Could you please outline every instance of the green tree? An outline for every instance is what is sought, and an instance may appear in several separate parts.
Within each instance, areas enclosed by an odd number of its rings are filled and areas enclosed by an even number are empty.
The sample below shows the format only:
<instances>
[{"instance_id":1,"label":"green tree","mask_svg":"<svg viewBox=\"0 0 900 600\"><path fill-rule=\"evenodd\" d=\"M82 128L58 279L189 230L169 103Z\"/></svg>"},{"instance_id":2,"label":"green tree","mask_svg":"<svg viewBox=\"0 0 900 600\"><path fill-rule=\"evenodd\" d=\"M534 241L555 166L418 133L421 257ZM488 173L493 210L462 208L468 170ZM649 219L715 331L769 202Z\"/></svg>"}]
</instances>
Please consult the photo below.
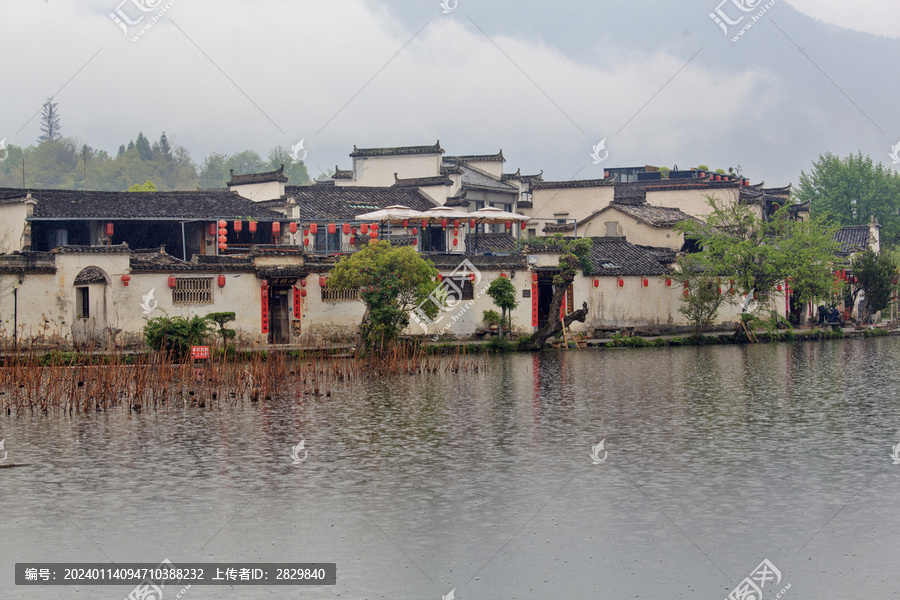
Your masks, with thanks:
<instances>
[{"instance_id":1,"label":"green tree","mask_svg":"<svg viewBox=\"0 0 900 600\"><path fill-rule=\"evenodd\" d=\"M783 269L788 275L791 292L790 314L793 325L799 325L803 306L833 296L835 292L833 272L835 267L835 255L840 245L835 241L836 225L830 224L824 216L813 217L806 221L796 221L780 218L784 215L779 214L775 224L775 233L779 236L778 246L782 252L784 264ZM783 210L778 213L787 213Z\"/></svg>"},{"instance_id":2,"label":"green tree","mask_svg":"<svg viewBox=\"0 0 900 600\"><path fill-rule=\"evenodd\" d=\"M227 348L227 340L236 337L236 330L232 329L226 328L227 323L236 320L236 312L217 312L208 314L205 318L214 323L220 328L218 332L222 339L223 349Z\"/></svg>"},{"instance_id":3,"label":"green tree","mask_svg":"<svg viewBox=\"0 0 900 600\"><path fill-rule=\"evenodd\" d=\"M260 156L259 154L252 150L246 150L241 152L236 153L229 157L226 163L226 176L231 169L237 175L263 172L267 170L267 165Z\"/></svg>"},{"instance_id":4,"label":"green tree","mask_svg":"<svg viewBox=\"0 0 900 600\"><path fill-rule=\"evenodd\" d=\"M272 149L268 155L268 170L278 170L283 164L285 168L284 174L289 178L289 185L302 185L310 182L310 178L305 165L302 161L300 162L294 161L290 154L290 151L279 145Z\"/></svg>"},{"instance_id":5,"label":"green tree","mask_svg":"<svg viewBox=\"0 0 900 600\"><path fill-rule=\"evenodd\" d=\"M151 180L147 179L144 184L135 184L129 187L127 191L132 192L154 192L158 190Z\"/></svg>"},{"instance_id":6,"label":"green tree","mask_svg":"<svg viewBox=\"0 0 900 600\"><path fill-rule=\"evenodd\" d=\"M797 197L802 202L810 201L811 215L827 215L840 225L865 225L873 215L882 226L883 242L894 244L900 241L900 213L897 209L897 200L900 195L900 175L879 162L876 166L870 157L859 152L842 158L829 152L819 157L810 173L801 172Z\"/></svg>"},{"instance_id":7,"label":"green tree","mask_svg":"<svg viewBox=\"0 0 900 600\"><path fill-rule=\"evenodd\" d=\"M588 311L587 304L583 302L583 307L565 316L562 322L554 316L559 315L566 292L573 283L579 269L583 272L587 272L591 269L590 252L593 243L590 238L565 239L559 233L551 237L543 238L533 238L527 241L531 245L540 245L545 246L560 253L558 267L560 272L553 277L554 291L551 301L547 322L524 343L525 347L532 350L542 350L546 340L562 331L563 323L567 327L574 321L585 322Z\"/></svg>"},{"instance_id":8,"label":"green tree","mask_svg":"<svg viewBox=\"0 0 900 600\"><path fill-rule=\"evenodd\" d=\"M518 305L516 297L517 291L514 285L506 277L500 277L491 282L486 291L486 292L493 300L495 305L501 309L500 332L500 338L504 338L503 325L504 320L509 314L508 331L511 331L512 325L512 312Z\"/></svg>"},{"instance_id":9,"label":"green tree","mask_svg":"<svg viewBox=\"0 0 900 600\"><path fill-rule=\"evenodd\" d=\"M149 141L140 131L134 145L137 150L141 160L147 161L153 159L153 153Z\"/></svg>"},{"instance_id":10,"label":"green tree","mask_svg":"<svg viewBox=\"0 0 900 600\"><path fill-rule=\"evenodd\" d=\"M357 289L366 307L360 326L357 348L381 346L385 343L393 342L408 324L410 311L419 306L431 317L436 315L441 305L426 300L439 295L434 293L441 285L436 279L438 273L434 265L409 246L394 247L387 241L372 240L360 251L342 258L332 270L328 282L328 287L334 289Z\"/></svg>"},{"instance_id":11,"label":"green tree","mask_svg":"<svg viewBox=\"0 0 900 600\"><path fill-rule=\"evenodd\" d=\"M199 184L202 189L210 189L223 188L227 187L228 173L226 166L228 159L227 155L214 152L206 157L201 166L199 176Z\"/></svg>"},{"instance_id":12,"label":"green tree","mask_svg":"<svg viewBox=\"0 0 900 600\"><path fill-rule=\"evenodd\" d=\"M899 270L886 252L877 256L871 248L867 248L864 252L857 254L850 263L858 288L864 292L865 302L862 318L863 323L868 323L868 317L887 307L890 302L895 287L894 280L897 276Z\"/></svg>"},{"instance_id":13,"label":"green tree","mask_svg":"<svg viewBox=\"0 0 900 600\"><path fill-rule=\"evenodd\" d=\"M696 256L692 255L686 255L678 259L679 269L668 276L674 281L682 285L687 284L681 303L678 310L691 322L692 335L699 340L704 330L713 324L722 305L729 300L731 293L730 289L723 294L721 279L717 274L706 271Z\"/></svg>"},{"instance_id":14,"label":"green tree","mask_svg":"<svg viewBox=\"0 0 900 600\"><path fill-rule=\"evenodd\" d=\"M43 133L38 139L39 142L55 142L61 139L61 126L57 103L53 102L53 98L49 97L44 104L42 108L40 129Z\"/></svg>"}]
</instances>

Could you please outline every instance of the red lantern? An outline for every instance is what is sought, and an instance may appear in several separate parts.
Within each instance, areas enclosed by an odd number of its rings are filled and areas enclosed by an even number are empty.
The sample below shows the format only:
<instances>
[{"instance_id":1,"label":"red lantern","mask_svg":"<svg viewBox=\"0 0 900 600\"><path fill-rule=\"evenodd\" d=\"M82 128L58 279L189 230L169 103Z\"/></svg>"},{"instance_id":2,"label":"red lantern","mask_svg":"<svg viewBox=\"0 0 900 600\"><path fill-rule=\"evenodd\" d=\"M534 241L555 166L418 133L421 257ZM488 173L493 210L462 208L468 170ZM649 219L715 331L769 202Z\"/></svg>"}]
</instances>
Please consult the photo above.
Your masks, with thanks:
<instances>
[{"instance_id":1,"label":"red lantern","mask_svg":"<svg viewBox=\"0 0 900 600\"><path fill-rule=\"evenodd\" d=\"M685 288L683 293L685 297L689 297L689 290Z\"/></svg>"},{"instance_id":2,"label":"red lantern","mask_svg":"<svg viewBox=\"0 0 900 600\"><path fill-rule=\"evenodd\" d=\"M446 218L445 218L441 220L441 223L442 229L446 230L448 222Z\"/></svg>"},{"instance_id":3,"label":"red lantern","mask_svg":"<svg viewBox=\"0 0 900 600\"><path fill-rule=\"evenodd\" d=\"M507 221L505 225L507 230L511 229L512 223L511 221Z\"/></svg>"},{"instance_id":4,"label":"red lantern","mask_svg":"<svg viewBox=\"0 0 900 600\"><path fill-rule=\"evenodd\" d=\"M376 239L378 235L376 231L370 231L369 236L372 240Z\"/></svg>"},{"instance_id":5,"label":"red lantern","mask_svg":"<svg viewBox=\"0 0 900 600\"><path fill-rule=\"evenodd\" d=\"M423 229L427 227L428 225L428 220L426 219L422 219L421 221L421 225Z\"/></svg>"},{"instance_id":6,"label":"red lantern","mask_svg":"<svg viewBox=\"0 0 900 600\"><path fill-rule=\"evenodd\" d=\"M777 291L780 292L782 291L782 286L783 285L779 284L777 286Z\"/></svg>"},{"instance_id":7,"label":"red lantern","mask_svg":"<svg viewBox=\"0 0 900 600\"><path fill-rule=\"evenodd\" d=\"M523 232L526 228L526 222L522 221L520 224L520 228Z\"/></svg>"},{"instance_id":8,"label":"red lantern","mask_svg":"<svg viewBox=\"0 0 900 600\"><path fill-rule=\"evenodd\" d=\"M378 230L378 224L376 223L372 223L370 227L371 231L375 232L376 231Z\"/></svg>"},{"instance_id":9,"label":"red lantern","mask_svg":"<svg viewBox=\"0 0 900 600\"><path fill-rule=\"evenodd\" d=\"M666 281L666 286L671 288L672 282L671 278L667 278Z\"/></svg>"},{"instance_id":10,"label":"red lantern","mask_svg":"<svg viewBox=\"0 0 900 600\"><path fill-rule=\"evenodd\" d=\"M298 224L295 222L290 222L289 225L289 230L291 234L296 234L298 230Z\"/></svg>"},{"instance_id":11,"label":"red lantern","mask_svg":"<svg viewBox=\"0 0 900 600\"><path fill-rule=\"evenodd\" d=\"M227 222L224 220L219 220L218 223L218 228L221 229L227 228Z\"/></svg>"},{"instance_id":12,"label":"red lantern","mask_svg":"<svg viewBox=\"0 0 900 600\"><path fill-rule=\"evenodd\" d=\"M328 224L328 233L331 234L335 234L336 232L336 224L332 223Z\"/></svg>"},{"instance_id":13,"label":"red lantern","mask_svg":"<svg viewBox=\"0 0 900 600\"><path fill-rule=\"evenodd\" d=\"M600 283L599 279L596 278L593 280L593 284L595 288L598 288Z\"/></svg>"},{"instance_id":14,"label":"red lantern","mask_svg":"<svg viewBox=\"0 0 900 600\"><path fill-rule=\"evenodd\" d=\"M272 231L274 235L276 235L280 234L281 229L281 225L280 222L273 222L272 225Z\"/></svg>"},{"instance_id":15,"label":"red lantern","mask_svg":"<svg viewBox=\"0 0 900 600\"><path fill-rule=\"evenodd\" d=\"M175 276L169 276L168 279L168 287L173 289L177 286L177 281Z\"/></svg>"},{"instance_id":16,"label":"red lantern","mask_svg":"<svg viewBox=\"0 0 900 600\"><path fill-rule=\"evenodd\" d=\"M362 223L360 226L360 232L365 235L369 233L369 225L366 223Z\"/></svg>"},{"instance_id":17,"label":"red lantern","mask_svg":"<svg viewBox=\"0 0 900 600\"><path fill-rule=\"evenodd\" d=\"M538 281L538 275L537 273L533 273L532 278L533 281L536 282Z\"/></svg>"},{"instance_id":18,"label":"red lantern","mask_svg":"<svg viewBox=\"0 0 900 600\"><path fill-rule=\"evenodd\" d=\"M219 275L217 279L218 287L223 288L225 287L226 283L226 277L223 275Z\"/></svg>"},{"instance_id":19,"label":"red lantern","mask_svg":"<svg viewBox=\"0 0 900 600\"><path fill-rule=\"evenodd\" d=\"M218 234L221 236L226 236L227 234L227 229L225 228L219 228L218 230Z\"/></svg>"},{"instance_id":20,"label":"red lantern","mask_svg":"<svg viewBox=\"0 0 900 600\"><path fill-rule=\"evenodd\" d=\"M309 236L309 231L308 229L304 229L303 232L303 236L305 237Z\"/></svg>"},{"instance_id":21,"label":"red lantern","mask_svg":"<svg viewBox=\"0 0 900 600\"><path fill-rule=\"evenodd\" d=\"M248 228L251 233L255 233L257 230L257 225L256 221L249 221Z\"/></svg>"},{"instance_id":22,"label":"red lantern","mask_svg":"<svg viewBox=\"0 0 900 600\"><path fill-rule=\"evenodd\" d=\"M355 235L351 235L350 240L350 244L352 245L356 244L356 240Z\"/></svg>"},{"instance_id":23,"label":"red lantern","mask_svg":"<svg viewBox=\"0 0 900 600\"><path fill-rule=\"evenodd\" d=\"M409 224L409 219L403 219L402 222L404 228L408 228Z\"/></svg>"},{"instance_id":24,"label":"red lantern","mask_svg":"<svg viewBox=\"0 0 900 600\"><path fill-rule=\"evenodd\" d=\"M309 228L310 233L314 235L316 235L318 230L317 223L313 222L314 223L310 223Z\"/></svg>"},{"instance_id":25,"label":"red lantern","mask_svg":"<svg viewBox=\"0 0 900 600\"><path fill-rule=\"evenodd\" d=\"M500 277L503 278L507 278L507 274L505 272L501 272Z\"/></svg>"},{"instance_id":26,"label":"red lantern","mask_svg":"<svg viewBox=\"0 0 900 600\"><path fill-rule=\"evenodd\" d=\"M123 285L127 287L131 278L131 276L127 274L123 274L121 277L121 281L123 282Z\"/></svg>"},{"instance_id":27,"label":"red lantern","mask_svg":"<svg viewBox=\"0 0 900 600\"><path fill-rule=\"evenodd\" d=\"M690 288L689 287L689 283L690 282L687 281L683 282L683 287L686 289Z\"/></svg>"},{"instance_id":28,"label":"red lantern","mask_svg":"<svg viewBox=\"0 0 900 600\"><path fill-rule=\"evenodd\" d=\"M307 280L304 278L300 280L300 283L301 287L306 287L307 283Z\"/></svg>"},{"instance_id":29,"label":"red lantern","mask_svg":"<svg viewBox=\"0 0 900 600\"><path fill-rule=\"evenodd\" d=\"M476 277L474 273L469 273L469 280L474 283Z\"/></svg>"},{"instance_id":30,"label":"red lantern","mask_svg":"<svg viewBox=\"0 0 900 600\"><path fill-rule=\"evenodd\" d=\"M459 234L458 229L459 228L454 228L453 233L454 237L458 237Z\"/></svg>"},{"instance_id":31,"label":"red lantern","mask_svg":"<svg viewBox=\"0 0 900 600\"><path fill-rule=\"evenodd\" d=\"M619 278L618 281L618 287L620 288L624 287L624 280L621 278Z\"/></svg>"},{"instance_id":32,"label":"red lantern","mask_svg":"<svg viewBox=\"0 0 900 600\"><path fill-rule=\"evenodd\" d=\"M310 244L310 239L308 238L304 238L304 245L307 246Z\"/></svg>"},{"instance_id":33,"label":"red lantern","mask_svg":"<svg viewBox=\"0 0 900 600\"><path fill-rule=\"evenodd\" d=\"M327 278L324 276L320 276L319 279L319 286L323 288L327 286Z\"/></svg>"},{"instance_id":34,"label":"red lantern","mask_svg":"<svg viewBox=\"0 0 900 600\"><path fill-rule=\"evenodd\" d=\"M412 230L412 234L413 236L417 236L418 234L418 232L417 228L413 228Z\"/></svg>"},{"instance_id":35,"label":"red lantern","mask_svg":"<svg viewBox=\"0 0 900 600\"><path fill-rule=\"evenodd\" d=\"M234 231L239 233L242 229L242 221L238 220L235 220L233 224Z\"/></svg>"},{"instance_id":36,"label":"red lantern","mask_svg":"<svg viewBox=\"0 0 900 600\"><path fill-rule=\"evenodd\" d=\"M457 219L458 220L454 220L453 225L454 226L454 230L458 230L460 221Z\"/></svg>"},{"instance_id":37,"label":"red lantern","mask_svg":"<svg viewBox=\"0 0 900 600\"><path fill-rule=\"evenodd\" d=\"M218 236L218 241L221 243L227 243L227 236L223 235L219 235L221 236Z\"/></svg>"},{"instance_id":38,"label":"red lantern","mask_svg":"<svg viewBox=\"0 0 900 600\"><path fill-rule=\"evenodd\" d=\"M439 273L438 273L436 277L436 278L438 282L442 282L443 278L443 275Z\"/></svg>"},{"instance_id":39,"label":"red lantern","mask_svg":"<svg viewBox=\"0 0 900 600\"><path fill-rule=\"evenodd\" d=\"M476 227L476 223L474 219L471 219L469 223L470 228L474 229Z\"/></svg>"},{"instance_id":40,"label":"red lantern","mask_svg":"<svg viewBox=\"0 0 900 600\"><path fill-rule=\"evenodd\" d=\"M351 227L349 223L344 223L342 227L343 234L348 236L351 232Z\"/></svg>"},{"instance_id":41,"label":"red lantern","mask_svg":"<svg viewBox=\"0 0 900 600\"><path fill-rule=\"evenodd\" d=\"M456 246L457 246L459 242L458 243L458 238L454 237L453 241L453 245Z\"/></svg>"},{"instance_id":42,"label":"red lantern","mask_svg":"<svg viewBox=\"0 0 900 600\"><path fill-rule=\"evenodd\" d=\"M213 237L217 235L217 227L216 223L209 223L208 228L208 236Z\"/></svg>"},{"instance_id":43,"label":"red lantern","mask_svg":"<svg viewBox=\"0 0 900 600\"><path fill-rule=\"evenodd\" d=\"M223 251L226 250L227 246L227 244L223 243L219 243L218 246L219 250Z\"/></svg>"},{"instance_id":44,"label":"red lantern","mask_svg":"<svg viewBox=\"0 0 900 600\"><path fill-rule=\"evenodd\" d=\"M644 278L642 283L644 287L648 287L649 283L649 280L646 278Z\"/></svg>"},{"instance_id":45,"label":"red lantern","mask_svg":"<svg viewBox=\"0 0 900 600\"><path fill-rule=\"evenodd\" d=\"M305 289L301 289L300 292L301 297L306 297L307 293L307 290Z\"/></svg>"}]
</instances>

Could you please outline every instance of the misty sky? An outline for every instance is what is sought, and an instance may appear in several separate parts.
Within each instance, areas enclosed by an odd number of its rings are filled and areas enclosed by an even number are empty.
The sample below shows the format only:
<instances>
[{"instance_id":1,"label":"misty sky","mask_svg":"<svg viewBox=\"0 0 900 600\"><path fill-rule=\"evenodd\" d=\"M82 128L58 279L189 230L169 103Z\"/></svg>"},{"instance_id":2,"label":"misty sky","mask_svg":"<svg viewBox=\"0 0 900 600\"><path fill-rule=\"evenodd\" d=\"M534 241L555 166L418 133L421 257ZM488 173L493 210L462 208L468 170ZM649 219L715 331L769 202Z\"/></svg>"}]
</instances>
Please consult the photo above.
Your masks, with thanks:
<instances>
[{"instance_id":1,"label":"misty sky","mask_svg":"<svg viewBox=\"0 0 900 600\"><path fill-rule=\"evenodd\" d=\"M438 0L330 0L326 1L154 0L6 0L0 7L0 48L2 52L0 138L17 145L32 145L40 133L37 113L47 96L57 94L64 134L111 152L141 131L153 140L164 130L172 142L188 147L198 164L211 151L230 153L249 148L263 154L276 145L290 147L304 137L310 175L338 165L348 169L352 147L441 144L449 154L493 153L503 148L507 171L538 172L553 180L600 177L605 167L633 165L742 167L744 175L772 186L796 183L800 172L825 150L843 155L859 150L888 165L890 148L900 140L900 3L895 0L718 0L603 0L568 2L446 0L452 11L444 13ZM598 166L589 157L593 145L605 138L610 158ZM732 20L745 17L725 34L709 15L718 9ZM117 10L132 20L144 19L124 31L109 15ZM773 4L735 43L730 39L768 4ZM131 39L169 4L165 14L135 41Z\"/></svg>"}]
</instances>

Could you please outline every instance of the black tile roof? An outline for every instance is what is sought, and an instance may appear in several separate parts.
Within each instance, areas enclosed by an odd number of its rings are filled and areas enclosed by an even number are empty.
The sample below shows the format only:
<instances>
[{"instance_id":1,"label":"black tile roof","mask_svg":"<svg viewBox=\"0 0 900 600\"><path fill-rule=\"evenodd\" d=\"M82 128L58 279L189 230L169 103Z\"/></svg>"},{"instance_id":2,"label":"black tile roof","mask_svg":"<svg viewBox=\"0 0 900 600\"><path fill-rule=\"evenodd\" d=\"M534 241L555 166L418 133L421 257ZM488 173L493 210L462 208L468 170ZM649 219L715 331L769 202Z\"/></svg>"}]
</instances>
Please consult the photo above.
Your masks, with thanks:
<instances>
[{"instance_id":1,"label":"black tile roof","mask_svg":"<svg viewBox=\"0 0 900 600\"><path fill-rule=\"evenodd\" d=\"M679 209L673 208L652 206L648 204L641 204L619 203L614 203L610 204L611 207L632 216L637 219L654 227L666 228L673 227L678 223L685 220L691 220L700 222L700 220L683 212Z\"/></svg>"},{"instance_id":2,"label":"black tile roof","mask_svg":"<svg viewBox=\"0 0 900 600\"><path fill-rule=\"evenodd\" d=\"M501 178L503 181L512 180L520 180L524 182L529 182L542 181L543 169L540 173L533 175L521 175L520 168L514 173L507 173L503 174Z\"/></svg>"},{"instance_id":3,"label":"black tile roof","mask_svg":"<svg viewBox=\"0 0 900 600\"><path fill-rule=\"evenodd\" d=\"M846 255L858 251L865 250L868 246L870 231L869 225L862 225L860 226L849 226L841 227L835 234L835 241L840 244L839 253Z\"/></svg>"},{"instance_id":4,"label":"black tile roof","mask_svg":"<svg viewBox=\"0 0 900 600\"><path fill-rule=\"evenodd\" d=\"M194 255L191 261L184 261L168 254L163 251L155 252L135 252L130 258L130 268L133 273L186 272L210 273L233 272L253 272L253 267L252 259L248 256L236 256Z\"/></svg>"},{"instance_id":5,"label":"black tile roof","mask_svg":"<svg viewBox=\"0 0 900 600\"><path fill-rule=\"evenodd\" d=\"M285 244L261 244L252 246L250 252L251 256L302 256L303 252L300 246Z\"/></svg>"},{"instance_id":6,"label":"black tile roof","mask_svg":"<svg viewBox=\"0 0 900 600\"><path fill-rule=\"evenodd\" d=\"M101 269L95 266L88 266L81 270L74 280L74 285L85 285L97 283L108 283Z\"/></svg>"},{"instance_id":7,"label":"black tile roof","mask_svg":"<svg viewBox=\"0 0 900 600\"><path fill-rule=\"evenodd\" d=\"M514 236L508 233L480 233L478 234L471 234L466 238L467 248L467 252L479 254L489 253L514 253L518 251L518 246L517 241ZM468 248L468 244L472 244L472 248Z\"/></svg>"},{"instance_id":8,"label":"black tile roof","mask_svg":"<svg viewBox=\"0 0 900 600\"><path fill-rule=\"evenodd\" d=\"M444 159L445 162L505 162L503 155L502 148L497 154L487 155L468 155L446 156Z\"/></svg>"},{"instance_id":9,"label":"black tile roof","mask_svg":"<svg viewBox=\"0 0 900 600\"><path fill-rule=\"evenodd\" d=\"M623 238L601 237L592 237L593 245L590 251L591 272L585 274L592 276L646 276L663 275L669 272L653 254L628 242Z\"/></svg>"},{"instance_id":10,"label":"black tile roof","mask_svg":"<svg viewBox=\"0 0 900 600\"><path fill-rule=\"evenodd\" d=\"M510 193L514 193L518 194L520 188L497 179L481 170L477 169L465 164L461 164L460 168L462 172L461 186L466 188Z\"/></svg>"},{"instance_id":11,"label":"black tile roof","mask_svg":"<svg viewBox=\"0 0 900 600\"><path fill-rule=\"evenodd\" d=\"M575 223L546 223L543 228L543 232L546 234L557 233L562 233L571 232L575 231L576 225Z\"/></svg>"},{"instance_id":12,"label":"black tile roof","mask_svg":"<svg viewBox=\"0 0 900 600\"><path fill-rule=\"evenodd\" d=\"M463 256L458 254L430 254L423 257L429 260L441 271L452 271L458 267L463 259L468 259L478 270L523 270L527 268L527 257L523 254L497 255L467 255Z\"/></svg>"},{"instance_id":13,"label":"black tile roof","mask_svg":"<svg viewBox=\"0 0 900 600\"><path fill-rule=\"evenodd\" d=\"M663 275L669 272L657 259L657 254L627 242L623 237L592 237L593 245L590 250L589 257L591 265L591 270L585 272L585 276L646 276ZM531 253L552 252L559 252L559 248L551 245L540 245L536 244L528 247L527 251Z\"/></svg>"},{"instance_id":14,"label":"black tile roof","mask_svg":"<svg viewBox=\"0 0 900 600\"><path fill-rule=\"evenodd\" d=\"M207 190L164 192L122 192L32 189L28 190L7 189L0 188L0 198L12 202L24 200L26 193L30 193L35 202L33 220L145 220L149 221L172 220L191 220L244 219L252 217L259 221L284 220L284 216L227 190Z\"/></svg>"},{"instance_id":15,"label":"black tile roof","mask_svg":"<svg viewBox=\"0 0 900 600\"><path fill-rule=\"evenodd\" d=\"M16 251L9 254L0 255L0 273L13 274L25 274L56 273L55 256L51 253L47 252L25 251L20 252Z\"/></svg>"},{"instance_id":16,"label":"black tile roof","mask_svg":"<svg viewBox=\"0 0 900 600\"><path fill-rule=\"evenodd\" d=\"M351 180L353 177L353 170L343 170L338 167L338 165L335 165L335 171L332 177L334 179Z\"/></svg>"},{"instance_id":17,"label":"black tile roof","mask_svg":"<svg viewBox=\"0 0 900 600\"><path fill-rule=\"evenodd\" d=\"M601 187L615 185L615 177L609 177L611 178L584 180L558 181L535 181L532 185L532 190L549 189L572 188Z\"/></svg>"},{"instance_id":18,"label":"black tile roof","mask_svg":"<svg viewBox=\"0 0 900 600\"><path fill-rule=\"evenodd\" d=\"M355 145L350 157L400 156L405 155L432 154L438 153L443 155L444 151L440 146L439 139L434 146L416 146L394 147L372 148L359 148Z\"/></svg>"},{"instance_id":19,"label":"black tile roof","mask_svg":"<svg viewBox=\"0 0 900 600\"><path fill-rule=\"evenodd\" d=\"M453 185L453 181L444 175L433 176L429 177L409 178L400 179L395 175L395 180L394 187L409 188L436 186L442 185L449 186Z\"/></svg>"},{"instance_id":20,"label":"black tile roof","mask_svg":"<svg viewBox=\"0 0 900 600\"><path fill-rule=\"evenodd\" d=\"M343 186L286 186L285 193L288 198L293 198L299 210L300 220L309 221L355 221L358 214L366 213L393 205L403 205L415 210L426 211L434 207L434 203L418 192L417 188Z\"/></svg>"},{"instance_id":21,"label":"black tile roof","mask_svg":"<svg viewBox=\"0 0 900 600\"><path fill-rule=\"evenodd\" d=\"M284 168L284 164L278 169L273 171L260 173L254 173L239 175L235 175L233 168L230 172L231 179L227 184L229 187L239 185L265 183L278 181L286 184L290 179L283 174Z\"/></svg>"},{"instance_id":22,"label":"black tile roof","mask_svg":"<svg viewBox=\"0 0 900 600\"><path fill-rule=\"evenodd\" d=\"M103 245L92 246L84 245L73 245L59 246L53 249L50 253L75 254L87 253L94 254L125 253L131 252L129 246L124 242L117 245L111 245L107 246Z\"/></svg>"}]
</instances>

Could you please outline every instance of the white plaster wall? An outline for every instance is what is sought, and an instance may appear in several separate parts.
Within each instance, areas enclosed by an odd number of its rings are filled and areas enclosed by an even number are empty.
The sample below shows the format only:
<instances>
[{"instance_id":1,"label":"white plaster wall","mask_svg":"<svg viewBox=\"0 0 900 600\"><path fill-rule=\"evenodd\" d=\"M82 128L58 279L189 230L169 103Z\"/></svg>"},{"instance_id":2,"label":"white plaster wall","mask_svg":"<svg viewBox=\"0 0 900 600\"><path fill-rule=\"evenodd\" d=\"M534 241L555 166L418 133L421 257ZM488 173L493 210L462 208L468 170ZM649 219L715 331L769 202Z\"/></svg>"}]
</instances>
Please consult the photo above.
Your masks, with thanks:
<instances>
[{"instance_id":1,"label":"white plaster wall","mask_svg":"<svg viewBox=\"0 0 900 600\"><path fill-rule=\"evenodd\" d=\"M243 197L253 201L260 201L271 200L281 198L284 194L284 183L277 181L252 184L245 184L230 186L230 190L235 191Z\"/></svg>"},{"instance_id":2,"label":"white plaster wall","mask_svg":"<svg viewBox=\"0 0 900 600\"><path fill-rule=\"evenodd\" d=\"M715 197L719 203L723 202L732 205L738 201L740 189L736 187L732 189L698 189L654 191L648 190L646 194L647 203L653 206L676 208L690 215L704 220L711 212L707 196Z\"/></svg>"},{"instance_id":3,"label":"white plaster wall","mask_svg":"<svg viewBox=\"0 0 900 600\"><path fill-rule=\"evenodd\" d=\"M26 222L26 206L23 201L22 203L0 205L0 253L5 252L21 251L23 247L23 239Z\"/></svg>"},{"instance_id":4,"label":"white plaster wall","mask_svg":"<svg viewBox=\"0 0 900 600\"><path fill-rule=\"evenodd\" d=\"M604 237L606 233L606 222L618 222L618 235L625 237L628 242L638 245L667 248L680 251L684 243L683 233L673 231L675 229L654 227L627 214L613 208L595 216L587 222L578 226L578 237Z\"/></svg>"},{"instance_id":5,"label":"white plaster wall","mask_svg":"<svg viewBox=\"0 0 900 600\"><path fill-rule=\"evenodd\" d=\"M440 174L441 154L428 154L404 156L358 157L353 159L354 180L335 180L335 185L364 186L391 186L395 183L394 173L399 179L436 176Z\"/></svg>"},{"instance_id":6,"label":"white plaster wall","mask_svg":"<svg viewBox=\"0 0 900 600\"><path fill-rule=\"evenodd\" d=\"M561 218L583 220L591 214L604 208L610 204L614 197L614 189L611 185L602 187L580 188L534 189L533 194L533 208L521 210L524 215L551 220L529 223L529 227L537 227L539 236L542 231L544 223L554 223L556 218ZM567 215L558 217L555 213L568 213Z\"/></svg>"}]
</instances>

